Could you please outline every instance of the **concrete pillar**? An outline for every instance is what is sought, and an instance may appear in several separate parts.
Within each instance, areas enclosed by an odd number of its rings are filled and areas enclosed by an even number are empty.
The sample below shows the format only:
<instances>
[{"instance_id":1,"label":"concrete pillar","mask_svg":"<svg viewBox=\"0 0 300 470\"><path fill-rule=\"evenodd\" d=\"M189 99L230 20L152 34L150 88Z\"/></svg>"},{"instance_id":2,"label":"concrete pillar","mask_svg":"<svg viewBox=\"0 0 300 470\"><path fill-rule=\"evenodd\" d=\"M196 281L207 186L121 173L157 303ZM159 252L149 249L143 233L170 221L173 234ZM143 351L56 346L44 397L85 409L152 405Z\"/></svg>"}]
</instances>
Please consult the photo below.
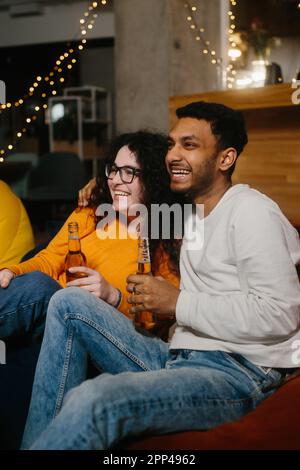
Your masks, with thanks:
<instances>
[{"instance_id":1,"label":"concrete pillar","mask_svg":"<svg viewBox=\"0 0 300 470\"><path fill-rule=\"evenodd\" d=\"M167 131L169 126L168 101L169 96L195 93L217 89L220 85L220 77L215 66L211 64L211 58L199 52L203 47L194 38L186 20L187 10L184 6L184 0L114 0L115 16L116 43L115 52L117 130L121 132L145 128L163 131ZM200 7L197 13L197 18L206 31L205 36L211 43L211 47L220 53L220 4L220 0L203 0L194 4Z\"/></svg>"}]
</instances>

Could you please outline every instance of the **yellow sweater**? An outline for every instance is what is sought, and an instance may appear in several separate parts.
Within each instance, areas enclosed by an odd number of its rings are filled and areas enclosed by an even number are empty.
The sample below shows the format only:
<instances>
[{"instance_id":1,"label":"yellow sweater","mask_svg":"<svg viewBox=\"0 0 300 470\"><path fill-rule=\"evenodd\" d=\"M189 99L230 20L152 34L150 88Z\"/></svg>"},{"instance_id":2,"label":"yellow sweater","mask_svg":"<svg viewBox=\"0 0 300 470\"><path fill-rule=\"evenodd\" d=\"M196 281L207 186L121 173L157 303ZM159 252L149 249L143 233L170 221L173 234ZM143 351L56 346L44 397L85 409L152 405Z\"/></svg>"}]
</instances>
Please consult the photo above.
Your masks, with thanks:
<instances>
[{"instance_id":1,"label":"yellow sweater","mask_svg":"<svg viewBox=\"0 0 300 470\"><path fill-rule=\"evenodd\" d=\"M136 273L137 267L137 260L138 244L137 240L129 239L108 239L101 240L97 235L95 228L94 211L88 207L81 209L77 209L72 213L56 236L52 240L47 247L31 259L20 264L8 266L5 266L18 275L36 270L46 273L56 280L65 288L66 282L64 267L65 257L68 251L68 223L71 221L77 222L79 227L79 234L81 241L81 248L86 257L88 267L97 271L112 285L117 288L122 292L122 302L118 309L128 316L128 311L129 305L127 301L129 294L126 290L126 279L128 275ZM159 270L156 274L168 279L174 285L178 286L179 282L176 276L170 272L168 268L166 255L162 256Z\"/></svg>"},{"instance_id":2,"label":"yellow sweater","mask_svg":"<svg viewBox=\"0 0 300 470\"><path fill-rule=\"evenodd\" d=\"M0 268L13 263L18 263L24 254L31 250L34 246L34 240L31 225L25 209L21 201L11 190L7 184L0 180Z\"/></svg>"}]
</instances>

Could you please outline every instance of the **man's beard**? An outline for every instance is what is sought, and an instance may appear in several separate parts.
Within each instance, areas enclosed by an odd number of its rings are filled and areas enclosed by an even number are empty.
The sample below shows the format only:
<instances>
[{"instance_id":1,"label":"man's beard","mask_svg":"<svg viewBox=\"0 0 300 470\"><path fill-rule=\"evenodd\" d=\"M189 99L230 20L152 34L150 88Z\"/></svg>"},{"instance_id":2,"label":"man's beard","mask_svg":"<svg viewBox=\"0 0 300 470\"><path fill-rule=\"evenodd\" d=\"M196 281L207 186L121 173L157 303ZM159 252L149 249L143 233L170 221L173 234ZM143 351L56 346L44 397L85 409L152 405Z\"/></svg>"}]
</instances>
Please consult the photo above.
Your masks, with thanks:
<instances>
[{"instance_id":1,"label":"man's beard","mask_svg":"<svg viewBox=\"0 0 300 470\"><path fill-rule=\"evenodd\" d=\"M205 162L200 170L200 174L196 175L193 179L193 186L188 189L184 188L173 189L174 192L181 194L183 194L186 200L193 201L196 196L205 195L212 186L214 180L214 176L215 164L218 154L215 154L215 156Z\"/></svg>"}]
</instances>

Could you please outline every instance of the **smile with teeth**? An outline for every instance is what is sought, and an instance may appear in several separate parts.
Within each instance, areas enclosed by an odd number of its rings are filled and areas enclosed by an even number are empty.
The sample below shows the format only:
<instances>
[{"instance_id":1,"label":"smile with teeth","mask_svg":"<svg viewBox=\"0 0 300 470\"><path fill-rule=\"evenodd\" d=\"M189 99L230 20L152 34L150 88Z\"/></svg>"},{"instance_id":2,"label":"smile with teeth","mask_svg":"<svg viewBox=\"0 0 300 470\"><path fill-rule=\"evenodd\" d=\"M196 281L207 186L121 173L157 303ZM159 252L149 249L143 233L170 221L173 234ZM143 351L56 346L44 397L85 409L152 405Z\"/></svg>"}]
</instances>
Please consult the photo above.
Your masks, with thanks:
<instances>
[{"instance_id":1,"label":"smile with teeth","mask_svg":"<svg viewBox=\"0 0 300 470\"><path fill-rule=\"evenodd\" d=\"M186 169L177 169L173 168L172 170L171 168L171 173L173 178L183 178L191 173L191 171Z\"/></svg>"},{"instance_id":2,"label":"smile with teeth","mask_svg":"<svg viewBox=\"0 0 300 470\"><path fill-rule=\"evenodd\" d=\"M123 191L115 191L114 194L114 196L121 197L128 197L129 195L129 193L121 192Z\"/></svg>"}]
</instances>

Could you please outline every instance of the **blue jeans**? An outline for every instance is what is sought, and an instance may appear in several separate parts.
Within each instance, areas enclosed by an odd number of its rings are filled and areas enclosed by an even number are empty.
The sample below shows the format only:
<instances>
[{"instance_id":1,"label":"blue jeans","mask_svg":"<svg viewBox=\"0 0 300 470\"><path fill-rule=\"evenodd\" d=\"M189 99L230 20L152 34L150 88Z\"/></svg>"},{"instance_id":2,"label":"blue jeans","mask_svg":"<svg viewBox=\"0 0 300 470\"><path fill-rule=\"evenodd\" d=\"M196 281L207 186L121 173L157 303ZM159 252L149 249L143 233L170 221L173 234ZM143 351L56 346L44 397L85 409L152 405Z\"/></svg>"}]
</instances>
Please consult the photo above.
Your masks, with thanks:
<instances>
[{"instance_id":1,"label":"blue jeans","mask_svg":"<svg viewBox=\"0 0 300 470\"><path fill-rule=\"evenodd\" d=\"M282 377L279 371L256 366L241 356L217 351L169 350L168 344L157 338L146 336L136 331L128 319L106 303L77 288L68 288L54 295L49 305L44 338L36 372L29 414L23 439L23 448L42 449L108 449L125 437L147 433L158 434L187 430L209 429L225 422L236 420L253 409L265 398L272 394ZM101 374L95 378L86 381L87 358L89 355Z\"/></svg>"},{"instance_id":2,"label":"blue jeans","mask_svg":"<svg viewBox=\"0 0 300 470\"><path fill-rule=\"evenodd\" d=\"M38 271L34 271L30 273L18 276L13 279L7 288L0 288L0 339L4 339L11 338L15 336L25 335L37 337L43 333L48 304L51 297L57 290L61 289L61 286L49 276Z\"/></svg>"}]
</instances>

